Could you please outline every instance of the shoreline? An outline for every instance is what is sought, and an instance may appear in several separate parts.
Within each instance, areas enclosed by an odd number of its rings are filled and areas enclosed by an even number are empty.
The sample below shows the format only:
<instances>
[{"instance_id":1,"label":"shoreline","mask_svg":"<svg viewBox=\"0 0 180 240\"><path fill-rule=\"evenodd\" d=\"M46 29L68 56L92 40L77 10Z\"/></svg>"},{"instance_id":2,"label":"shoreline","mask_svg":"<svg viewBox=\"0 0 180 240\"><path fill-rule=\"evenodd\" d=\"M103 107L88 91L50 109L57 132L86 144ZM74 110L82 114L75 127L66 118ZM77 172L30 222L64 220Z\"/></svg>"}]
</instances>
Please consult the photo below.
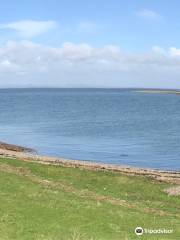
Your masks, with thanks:
<instances>
[{"instance_id":1,"label":"shoreline","mask_svg":"<svg viewBox=\"0 0 180 240\"><path fill-rule=\"evenodd\" d=\"M180 171L168 170L153 169L149 168L134 167L125 165L119 165L100 163L93 162L89 161L77 160L67 159L59 157L54 157L38 155L34 150L29 148L13 145L0 142L0 157L19 159L20 160L40 163L42 164L53 165L57 165L66 167L81 168L79 169L98 171L117 172L128 175L139 176L144 176L149 177L158 181L170 183L175 184L180 184Z\"/></svg>"},{"instance_id":2,"label":"shoreline","mask_svg":"<svg viewBox=\"0 0 180 240\"><path fill-rule=\"evenodd\" d=\"M180 95L180 91L178 90L165 90L151 89L145 89L143 90L137 90L134 92L140 93L155 94L171 94Z\"/></svg>"}]
</instances>

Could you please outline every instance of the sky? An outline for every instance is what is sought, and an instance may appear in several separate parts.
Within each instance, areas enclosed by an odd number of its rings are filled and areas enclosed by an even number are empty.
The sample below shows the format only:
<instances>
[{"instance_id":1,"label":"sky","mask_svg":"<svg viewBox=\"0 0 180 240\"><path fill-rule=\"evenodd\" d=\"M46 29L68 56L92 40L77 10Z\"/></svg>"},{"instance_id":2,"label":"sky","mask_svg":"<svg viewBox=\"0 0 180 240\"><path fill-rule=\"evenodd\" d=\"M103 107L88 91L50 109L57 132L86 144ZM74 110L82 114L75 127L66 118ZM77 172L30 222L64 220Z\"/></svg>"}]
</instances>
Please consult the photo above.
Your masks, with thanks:
<instances>
[{"instance_id":1,"label":"sky","mask_svg":"<svg viewBox=\"0 0 180 240\"><path fill-rule=\"evenodd\" d=\"M77 0L50 0L30 0L26 1L22 0L8 0L4 1L0 0L0 88L15 87L116 87L171 88L180 88L180 16L179 12L180 6L180 2L176 0L171 1L167 0L128 0L124 1L118 0L93 0L89 1Z\"/></svg>"}]
</instances>

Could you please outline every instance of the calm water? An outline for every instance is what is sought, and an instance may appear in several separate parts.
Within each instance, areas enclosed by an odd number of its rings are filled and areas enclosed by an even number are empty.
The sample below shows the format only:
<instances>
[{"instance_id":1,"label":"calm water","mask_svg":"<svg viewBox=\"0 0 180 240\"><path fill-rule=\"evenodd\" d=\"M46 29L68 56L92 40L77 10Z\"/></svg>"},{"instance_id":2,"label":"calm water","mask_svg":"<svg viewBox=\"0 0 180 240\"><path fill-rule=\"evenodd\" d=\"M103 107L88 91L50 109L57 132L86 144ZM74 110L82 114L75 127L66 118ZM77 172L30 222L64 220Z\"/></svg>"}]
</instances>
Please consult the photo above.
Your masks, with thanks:
<instances>
[{"instance_id":1,"label":"calm water","mask_svg":"<svg viewBox=\"0 0 180 240\"><path fill-rule=\"evenodd\" d=\"M27 90L23 89L9 90L0 90L0 140L11 143L23 145L37 149L40 154L45 154L75 159L90 160L100 162L167 169L180 169L180 96L168 94L152 94L138 93L131 90L125 90L65 89L31 89Z\"/></svg>"}]
</instances>

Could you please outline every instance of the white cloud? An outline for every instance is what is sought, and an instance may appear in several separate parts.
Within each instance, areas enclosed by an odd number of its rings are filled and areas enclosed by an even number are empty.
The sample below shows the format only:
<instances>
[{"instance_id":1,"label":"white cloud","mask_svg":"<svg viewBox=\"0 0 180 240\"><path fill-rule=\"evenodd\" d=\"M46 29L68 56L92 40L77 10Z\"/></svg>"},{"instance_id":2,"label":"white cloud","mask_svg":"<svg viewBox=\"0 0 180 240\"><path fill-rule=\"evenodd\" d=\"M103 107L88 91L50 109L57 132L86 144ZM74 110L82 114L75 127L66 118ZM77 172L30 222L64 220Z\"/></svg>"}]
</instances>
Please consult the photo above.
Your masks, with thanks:
<instances>
[{"instance_id":1,"label":"white cloud","mask_svg":"<svg viewBox=\"0 0 180 240\"><path fill-rule=\"evenodd\" d=\"M180 49L174 48L176 47L171 47L169 50L170 55L173 57L180 57Z\"/></svg>"},{"instance_id":2,"label":"white cloud","mask_svg":"<svg viewBox=\"0 0 180 240\"><path fill-rule=\"evenodd\" d=\"M0 29L10 29L16 31L21 37L30 38L31 38L44 33L51 29L55 28L57 27L57 23L54 21L40 21L26 20L22 20L24 21L20 21L3 24L0 25Z\"/></svg>"},{"instance_id":3,"label":"white cloud","mask_svg":"<svg viewBox=\"0 0 180 240\"><path fill-rule=\"evenodd\" d=\"M99 48L95 48L85 43L79 44L69 43L71 42L65 43L60 47L48 47L28 41L14 42L10 41L4 46L0 48L0 87L5 86L67 86L87 86L94 87L98 86L107 87L128 87L132 86L153 87L171 87L173 88L180 87L180 49L175 48L173 47L167 50L159 47L154 47L148 52L140 53L126 52L120 49L119 47L110 45Z\"/></svg>"},{"instance_id":4,"label":"white cloud","mask_svg":"<svg viewBox=\"0 0 180 240\"><path fill-rule=\"evenodd\" d=\"M5 73L10 74L8 73L12 74L10 73L16 73L20 71L20 70L19 66L14 63L13 63L9 60L7 59L5 59L1 61L0 64L0 73Z\"/></svg>"},{"instance_id":5,"label":"white cloud","mask_svg":"<svg viewBox=\"0 0 180 240\"><path fill-rule=\"evenodd\" d=\"M11 66L11 64L9 60L3 60L0 64L5 67L7 67Z\"/></svg>"},{"instance_id":6,"label":"white cloud","mask_svg":"<svg viewBox=\"0 0 180 240\"><path fill-rule=\"evenodd\" d=\"M161 19L161 15L154 11L147 9L143 9L141 10L136 12L136 15L139 17L150 20L157 20Z\"/></svg>"},{"instance_id":7,"label":"white cloud","mask_svg":"<svg viewBox=\"0 0 180 240\"><path fill-rule=\"evenodd\" d=\"M76 60L80 61L81 60L83 61L89 59L92 55L93 48L87 44L79 44L79 45L68 42L66 43L64 43L61 50L62 52L62 57L67 60Z\"/></svg>"}]
</instances>

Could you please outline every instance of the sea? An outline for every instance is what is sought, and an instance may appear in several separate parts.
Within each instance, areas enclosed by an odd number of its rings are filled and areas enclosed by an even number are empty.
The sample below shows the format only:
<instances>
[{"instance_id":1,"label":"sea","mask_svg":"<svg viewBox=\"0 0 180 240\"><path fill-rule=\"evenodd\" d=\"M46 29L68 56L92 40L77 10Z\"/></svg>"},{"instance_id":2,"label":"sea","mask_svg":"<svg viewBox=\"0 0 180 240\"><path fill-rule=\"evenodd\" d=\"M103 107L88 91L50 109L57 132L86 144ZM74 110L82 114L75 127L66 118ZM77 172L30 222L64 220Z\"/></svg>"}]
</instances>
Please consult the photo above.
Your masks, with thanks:
<instances>
[{"instance_id":1,"label":"sea","mask_svg":"<svg viewBox=\"0 0 180 240\"><path fill-rule=\"evenodd\" d=\"M0 140L8 143L20 145L32 148L36 150L38 154L90 161L101 163L106 163L139 167L172 170L180 170L180 95L170 94L140 92L135 89L56 89L0 89Z\"/></svg>"}]
</instances>

